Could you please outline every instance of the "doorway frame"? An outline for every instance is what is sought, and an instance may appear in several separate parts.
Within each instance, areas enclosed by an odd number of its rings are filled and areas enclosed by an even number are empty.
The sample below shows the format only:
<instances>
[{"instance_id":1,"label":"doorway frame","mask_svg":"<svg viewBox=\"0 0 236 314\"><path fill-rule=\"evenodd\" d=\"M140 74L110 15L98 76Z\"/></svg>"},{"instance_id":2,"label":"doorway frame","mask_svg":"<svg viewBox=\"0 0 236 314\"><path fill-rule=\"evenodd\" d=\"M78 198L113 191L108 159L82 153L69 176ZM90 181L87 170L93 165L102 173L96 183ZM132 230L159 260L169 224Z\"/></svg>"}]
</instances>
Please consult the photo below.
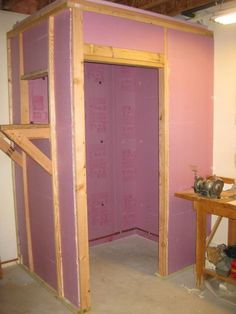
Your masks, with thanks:
<instances>
[{"instance_id":1,"label":"doorway frame","mask_svg":"<svg viewBox=\"0 0 236 314\"><path fill-rule=\"evenodd\" d=\"M159 145L158 149L159 159L159 233L158 275L164 276L168 276L168 228L169 206L169 123L168 96L168 79L167 50L167 28L164 29L164 53L159 53L98 45L90 43L84 43L83 34L83 12L73 7L72 12L72 48L73 106L72 113L73 117L74 139L74 157L76 196L77 242L78 265L80 304L82 310L86 310L90 308L90 289L89 266L88 216L87 203L86 180L86 158L85 135L85 114L84 91L84 63L88 62L147 67L159 69L159 135Z\"/></svg>"}]
</instances>

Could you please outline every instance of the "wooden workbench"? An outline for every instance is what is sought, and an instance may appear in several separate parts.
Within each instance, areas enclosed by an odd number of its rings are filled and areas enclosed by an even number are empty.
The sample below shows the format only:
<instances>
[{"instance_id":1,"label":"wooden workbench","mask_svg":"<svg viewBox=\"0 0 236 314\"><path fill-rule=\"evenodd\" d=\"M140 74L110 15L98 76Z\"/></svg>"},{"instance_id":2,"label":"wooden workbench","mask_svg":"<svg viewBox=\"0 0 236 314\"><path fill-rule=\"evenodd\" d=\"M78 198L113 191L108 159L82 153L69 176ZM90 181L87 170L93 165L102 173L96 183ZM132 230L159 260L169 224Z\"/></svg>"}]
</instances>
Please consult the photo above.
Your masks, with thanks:
<instances>
[{"instance_id":1,"label":"wooden workbench","mask_svg":"<svg viewBox=\"0 0 236 314\"><path fill-rule=\"evenodd\" d=\"M220 199L212 199L204 197L194 193L193 188L188 190L175 193L175 196L187 200L192 201L197 214L197 225L196 248L196 284L198 288L202 287L203 283L204 276L208 275L213 276L217 278L231 283L236 284L236 280L230 277L226 277L220 276L213 271L205 268L205 262L206 240L207 233L206 230L207 224L206 222L207 214L212 214L216 215L220 217L224 217L228 218L228 245L236 244L236 190L234 189L222 192Z\"/></svg>"}]
</instances>

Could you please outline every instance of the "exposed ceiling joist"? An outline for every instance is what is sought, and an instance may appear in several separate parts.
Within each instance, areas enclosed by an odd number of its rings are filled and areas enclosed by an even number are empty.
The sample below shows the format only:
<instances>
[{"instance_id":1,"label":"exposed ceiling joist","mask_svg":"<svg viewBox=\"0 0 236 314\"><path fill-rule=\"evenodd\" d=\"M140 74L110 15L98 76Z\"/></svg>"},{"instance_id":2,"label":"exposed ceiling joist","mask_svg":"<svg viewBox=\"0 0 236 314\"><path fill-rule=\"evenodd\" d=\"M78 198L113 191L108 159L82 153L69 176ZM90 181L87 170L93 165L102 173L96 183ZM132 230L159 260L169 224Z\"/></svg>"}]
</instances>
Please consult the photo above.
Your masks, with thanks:
<instances>
[{"instance_id":1,"label":"exposed ceiling joist","mask_svg":"<svg viewBox=\"0 0 236 314\"><path fill-rule=\"evenodd\" d=\"M190 11L195 12L202 9L219 4L232 1L233 0L106 0L107 2L111 2L125 5L137 8L159 13L166 15L173 16L177 15L185 11ZM56 0L0 0L0 9L5 10L22 13L31 14L37 11L47 5L55 1Z\"/></svg>"},{"instance_id":2,"label":"exposed ceiling joist","mask_svg":"<svg viewBox=\"0 0 236 314\"><path fill-rule=\"evenodd\" d=\"M191 10L195 11L210 7L227 2L231 1L233 0L105 0L108 1L113 2L134 7L166 15L173 16L177 15L185 11L187 11Z\"/></svg>"}]
</instances>

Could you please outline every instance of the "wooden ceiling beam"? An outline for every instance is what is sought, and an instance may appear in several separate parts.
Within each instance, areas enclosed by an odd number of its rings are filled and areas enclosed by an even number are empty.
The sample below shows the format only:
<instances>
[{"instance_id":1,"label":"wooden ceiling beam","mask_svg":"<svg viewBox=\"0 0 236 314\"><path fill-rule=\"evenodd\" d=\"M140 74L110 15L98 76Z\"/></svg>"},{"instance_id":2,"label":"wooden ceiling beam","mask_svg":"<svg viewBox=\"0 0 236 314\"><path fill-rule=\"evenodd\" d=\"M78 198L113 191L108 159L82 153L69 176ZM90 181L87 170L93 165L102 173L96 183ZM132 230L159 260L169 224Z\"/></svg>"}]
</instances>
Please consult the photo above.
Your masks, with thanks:
<instances>
[{"instance_id":1,"label":"wooden ceiling beam","mask_svg":"<svg viewBox=\"0 0 236 314\"><path fill-rule=\"evenodd\" d=\"M199 8L199 10L208 7L217 5L217 3L221 3L223 1L219 0L218 1L214 0L176 0L174 1L170 0L166 0L168 1L163 1L158 5L154 7L150 8L151 11L171 16L175 16L185 11L186 11ZM227 2L232 0L224 0L224 2Z\"/></svg>"},{"instance_id":2,"label":"wooden ceiling beam","mask_svg":"<svg viewBox=\"0 0 236 314\"><path fill-rule=\"evenodd\" d=\"M106 0L108 1L130 6L159 13L166 15L173 16L180 14L181 12L191 10L197 8L204 8L204 6L213 6L217 4L218 3L222 3L222 0ZM224 2L228 2L233 0L224 0Z\"/></svg>"}]
</instances>

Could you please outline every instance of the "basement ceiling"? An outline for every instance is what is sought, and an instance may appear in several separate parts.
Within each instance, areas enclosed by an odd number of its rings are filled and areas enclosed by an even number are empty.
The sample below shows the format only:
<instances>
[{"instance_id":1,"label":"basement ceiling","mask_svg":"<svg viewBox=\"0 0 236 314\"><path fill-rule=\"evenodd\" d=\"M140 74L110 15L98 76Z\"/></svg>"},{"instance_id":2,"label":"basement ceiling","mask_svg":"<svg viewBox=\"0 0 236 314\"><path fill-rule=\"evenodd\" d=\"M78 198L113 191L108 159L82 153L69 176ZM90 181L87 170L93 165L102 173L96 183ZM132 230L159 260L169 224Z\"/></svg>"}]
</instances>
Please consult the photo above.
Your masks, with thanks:
<instances>
[{"instance_id":1,"label":"basement ceiling","mask_svg":"<svg viewBox=\"0 0 236 314\"><path fill-rule=\"evenodd\" d=\"M215 5L224 3L226 2L230 2L230 0L219 0L215 1L211 0L107 0L105 1L129 6L171 16L175 16L179 14L184 14L190 16L196 12L200 10L215 6ZM32 14L47 5L55 1L56 0L0 0L0 9L10 11L27 14Z\"/></svg>"}]
</instances>

